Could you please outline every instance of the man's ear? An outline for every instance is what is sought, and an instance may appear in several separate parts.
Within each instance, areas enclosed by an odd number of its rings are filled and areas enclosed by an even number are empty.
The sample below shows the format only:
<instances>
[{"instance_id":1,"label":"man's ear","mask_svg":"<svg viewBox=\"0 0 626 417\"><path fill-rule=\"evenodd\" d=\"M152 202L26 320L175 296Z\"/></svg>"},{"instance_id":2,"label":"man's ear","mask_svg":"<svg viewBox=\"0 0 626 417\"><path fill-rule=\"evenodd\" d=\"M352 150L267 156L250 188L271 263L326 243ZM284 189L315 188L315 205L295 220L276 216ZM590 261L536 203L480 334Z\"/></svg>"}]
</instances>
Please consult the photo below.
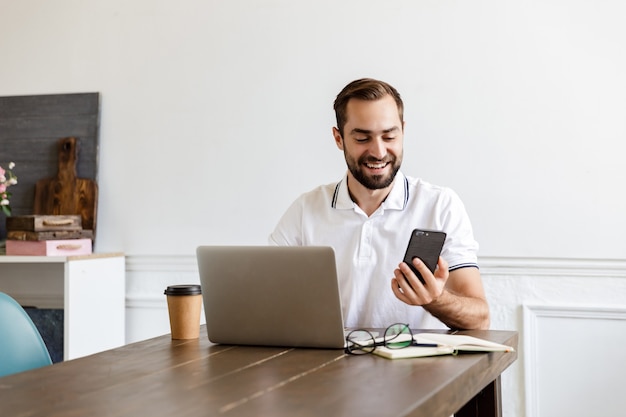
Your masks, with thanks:
<instances>
[{"instance_id":1,"label":"man's ear","mask_svg":"<svg viewBox=\"0 0 626 417\"><path fill-rule=\"evenodd\" d=\"M339 149L343 151L343 140L341 134L337 128L333 126L332 130L333 136L335 140L336 145L338 148Z\"/></svg>"}]
</instances>

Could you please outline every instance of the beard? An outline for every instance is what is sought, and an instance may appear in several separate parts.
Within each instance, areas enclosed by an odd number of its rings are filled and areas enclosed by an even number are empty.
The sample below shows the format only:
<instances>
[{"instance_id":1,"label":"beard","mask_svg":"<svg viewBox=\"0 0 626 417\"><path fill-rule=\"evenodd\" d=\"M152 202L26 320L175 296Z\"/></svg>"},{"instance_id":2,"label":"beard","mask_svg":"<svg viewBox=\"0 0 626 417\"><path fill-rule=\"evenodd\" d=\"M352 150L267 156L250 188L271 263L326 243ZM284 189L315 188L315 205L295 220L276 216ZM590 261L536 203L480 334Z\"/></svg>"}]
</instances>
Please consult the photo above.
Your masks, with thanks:
<instances>
[{"instance_id":1,"label":"beard","mask_svg":"<svg viewBox=\"0 0 626 417\"><path fill-rule=\"evenodd\" d=\"M373 190L383 189L389 187L392 183L396 175L400 168L402 160L401 155L398 159L395 155L389 155L381 160L366 156L362 156L356 161L352 158L348 156L344 150L345 159L349 170L355 179L361 184L368 189ZM382 163L380 162L391 164L391 171L386 175L369 175L365 173L362 167L367 163L373 164Z\"/></svg>"}]
</instances>

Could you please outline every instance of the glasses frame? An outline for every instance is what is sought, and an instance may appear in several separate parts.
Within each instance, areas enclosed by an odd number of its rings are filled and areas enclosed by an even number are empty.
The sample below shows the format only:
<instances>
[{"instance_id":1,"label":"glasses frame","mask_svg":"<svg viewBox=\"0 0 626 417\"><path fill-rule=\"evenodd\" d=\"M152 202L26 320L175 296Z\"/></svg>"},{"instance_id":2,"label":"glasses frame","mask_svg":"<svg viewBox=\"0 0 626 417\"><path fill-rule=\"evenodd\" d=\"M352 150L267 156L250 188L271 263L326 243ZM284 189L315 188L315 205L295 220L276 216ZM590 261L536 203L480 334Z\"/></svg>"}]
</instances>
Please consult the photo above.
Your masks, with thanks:
<instances>
[{"instance_id":1,"label":"glasses frame","mask_svg":"<svg viewBox=\"0 0 626 417\"><path fill-rule=\"evenodd\" d=\"M414 340L413 333L408 324L402 323L394 323L386 328L382 340L377 341L373 334L369 331L365 329L356 329L350 332L346 337L346 342L345 353L353 355L360 355L373 353L378 346L383 346L389 349L402 349L411 346L436 347L439 345L433 344L424 344L418 343ZM409 337L404 337L400 338L401 335L409 335ZM362 336L357 339L356 335Z\"/></svg>"}]
</instances>

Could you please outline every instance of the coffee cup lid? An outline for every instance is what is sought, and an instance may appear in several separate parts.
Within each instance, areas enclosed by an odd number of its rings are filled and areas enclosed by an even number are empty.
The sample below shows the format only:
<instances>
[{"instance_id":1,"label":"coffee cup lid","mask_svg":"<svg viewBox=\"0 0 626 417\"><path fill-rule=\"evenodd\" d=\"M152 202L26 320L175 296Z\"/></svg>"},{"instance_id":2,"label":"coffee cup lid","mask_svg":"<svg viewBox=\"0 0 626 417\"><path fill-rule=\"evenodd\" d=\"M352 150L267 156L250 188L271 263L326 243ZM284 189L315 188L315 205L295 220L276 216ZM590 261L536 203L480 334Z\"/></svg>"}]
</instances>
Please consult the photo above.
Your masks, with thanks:
<instances>
[{"instance_id":1,"label":"coffee cup lid","mask_svg":"<svg viewBox=\"0 0 626 417\"><path fill-rule=\"evenodd\" d=\"M202 294L201 286L196 284L186 284L184 285L176 285L168 286L164 292L165 295L195 295Z\"/></svg>"}]
</instances>

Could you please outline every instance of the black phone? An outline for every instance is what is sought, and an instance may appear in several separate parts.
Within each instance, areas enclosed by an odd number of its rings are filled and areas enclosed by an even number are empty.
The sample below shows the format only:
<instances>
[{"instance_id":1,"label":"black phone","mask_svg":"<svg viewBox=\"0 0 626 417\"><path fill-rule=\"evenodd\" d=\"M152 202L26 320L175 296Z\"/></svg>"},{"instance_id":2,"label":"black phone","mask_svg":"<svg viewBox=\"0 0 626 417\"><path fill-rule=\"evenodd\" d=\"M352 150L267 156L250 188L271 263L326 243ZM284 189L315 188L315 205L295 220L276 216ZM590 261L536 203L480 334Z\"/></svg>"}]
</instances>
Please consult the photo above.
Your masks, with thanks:
<instances>
[{"instance_id":1,"label":"black phone","mask_svg":"<svg viewBox=\"0 0 626 417\"><path fill-rule=\"evenodd\" d=\"M423 284L425 280L412 264L412 260L417 257L423 261L430 271L434 273L446 238L446 233L441 231L424 230L420 229L416 229L412 231L404 258L404 262L410 267Z\"/></svg>"}]
</instances>

